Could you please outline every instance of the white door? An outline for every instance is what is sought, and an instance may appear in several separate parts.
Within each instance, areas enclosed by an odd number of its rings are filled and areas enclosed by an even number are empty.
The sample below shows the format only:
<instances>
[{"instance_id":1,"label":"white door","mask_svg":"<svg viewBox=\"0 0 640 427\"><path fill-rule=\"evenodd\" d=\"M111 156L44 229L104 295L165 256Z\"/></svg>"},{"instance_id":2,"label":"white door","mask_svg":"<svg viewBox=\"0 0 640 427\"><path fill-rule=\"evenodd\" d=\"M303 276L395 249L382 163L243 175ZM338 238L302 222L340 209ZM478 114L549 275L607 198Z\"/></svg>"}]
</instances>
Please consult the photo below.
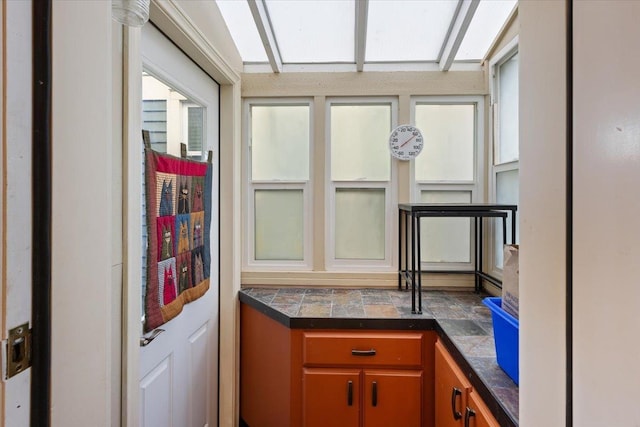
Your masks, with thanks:
<instances>
[{"instance_id":1,"label":"white door","mask_svg":"<svg viewBox=\"0 0 640 427\"><path fill-rule=\"evenodd\" d=\"M0 43L2 62L0 72L4 74L0 91L0 98L5 100L0 106L3 119L0 123L2 146L0 153L0 184L3 225L0 229L0 266L2 289L0 296L1 307L0 326L3 343L1 350L4 354L8 330L31 321L31 245L32 227L31 216L32 194L31 186L32 130L32 90L31 86L32 64L32 1L6 1L0 9L2 28L0 39L4 37L4 43ZM16 427L29 426L31 369L26 369L11 378L6 378L7 358L2 354L3 368L0 381L0 425Z\"/></svg>"},{"instance_id":2,"label":"white door","mask_svg":"<svg viewBox=\"0 0 640 427\"><path fill-rule=\"evenodd\" d=\"M205 295L197 300L185 305L181 314L159 328L165 330L148 344L140 347L140 427L192 427L217 426L218 384L219 287L218 216L218 192L219 86L153 26L147 23L142 29L143 106L142 127L151 131L152 146L159 151L167 151L175 156L180 154L179 142L188 143L188 157L206 158L207 151L212 150L214 167L212 191L211 241L211 285ZM198 143L200 131L203 138Z\"/></svg>"}]
</instances>

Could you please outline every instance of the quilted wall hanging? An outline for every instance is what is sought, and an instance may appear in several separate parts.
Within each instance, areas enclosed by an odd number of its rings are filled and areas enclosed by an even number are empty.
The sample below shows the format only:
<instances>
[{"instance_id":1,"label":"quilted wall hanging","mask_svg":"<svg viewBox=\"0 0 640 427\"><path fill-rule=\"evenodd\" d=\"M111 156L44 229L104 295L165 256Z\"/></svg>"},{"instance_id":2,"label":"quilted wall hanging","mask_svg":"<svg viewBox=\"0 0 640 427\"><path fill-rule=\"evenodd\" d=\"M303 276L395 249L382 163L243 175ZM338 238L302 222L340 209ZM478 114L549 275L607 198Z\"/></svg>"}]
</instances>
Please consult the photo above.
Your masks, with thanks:
<instances>
[{"instance_id":1,"label":"quilted wall hanging","mask_svg":"<svg viewBox=\"0 0 640 427\"><path fill-rule=\"evenodd\" d=\"M145 321L144 330L149 332L180 314L184 305L204 295L209 288L210 283L210 237L212 178L212 165L208 162L199 162L156 152L151 149L145 137L145 176L147 240L147 269L144 300Z\"/></svg>"}]
</instances>

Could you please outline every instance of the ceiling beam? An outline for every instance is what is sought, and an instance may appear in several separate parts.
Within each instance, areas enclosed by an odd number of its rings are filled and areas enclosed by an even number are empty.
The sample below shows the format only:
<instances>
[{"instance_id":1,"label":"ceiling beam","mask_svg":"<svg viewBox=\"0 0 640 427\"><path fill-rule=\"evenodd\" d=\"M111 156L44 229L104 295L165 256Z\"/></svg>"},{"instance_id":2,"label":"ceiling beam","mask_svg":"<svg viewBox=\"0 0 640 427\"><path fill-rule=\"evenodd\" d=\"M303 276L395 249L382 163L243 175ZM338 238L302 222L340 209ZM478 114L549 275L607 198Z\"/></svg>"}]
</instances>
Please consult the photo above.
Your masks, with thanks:
<instances>
[{"instance_id":1,"label":"ceiling beam","mask_svg":"<svg viewBox=\"0 0 640 427\"><path fill-rule=\"evenodd\" d=\"M456 13L453 19L449 34L443 45L442 53L439 64L441 71L448 71L452 64L471 21L479 4L479 0L460 0Z\"/></svg>"},{"instance_id":2,"label":"ceiling beam","mask_svg":"<svg viewBox=\"0 0 640 427\"><path fill-rule=\"evenodd\" d=\"M368 10L369 0L355 0L355 52L356 68L358 72L362 72L364 65L366 45Z\"/></svg>"},{"instance_id":3,"label":"ceiling beam","mask_svg":"<svg viewBox=\"0 0 640 427\"><path fill-rule=\"evenodd\" d=\"M277 44L276 40L264 0L247 0L250 9L260 36L270 63L272 69L274 73L280 73L282 70L282 59Z\"/></svg>"}]
</instances>

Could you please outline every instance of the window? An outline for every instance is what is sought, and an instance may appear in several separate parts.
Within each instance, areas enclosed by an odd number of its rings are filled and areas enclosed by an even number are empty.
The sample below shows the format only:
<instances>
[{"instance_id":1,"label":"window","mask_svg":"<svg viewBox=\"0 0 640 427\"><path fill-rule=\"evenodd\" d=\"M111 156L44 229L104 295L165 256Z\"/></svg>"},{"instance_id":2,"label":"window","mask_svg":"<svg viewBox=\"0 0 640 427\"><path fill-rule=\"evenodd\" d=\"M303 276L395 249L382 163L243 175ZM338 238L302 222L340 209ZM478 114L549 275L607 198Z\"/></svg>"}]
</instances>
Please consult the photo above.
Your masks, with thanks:
<instances>
[{"instance_id":1,"label":"window","mask_svg":"<svg viewBox=\"0 0 640 427\"><path fill-rule=\"evenodd\" d=\"M310 155L312 143L311 117L312 111L310 101L246 101L245 107L248 118L247 141L248 205L245 263L248 268L273 269L311 269L311 234L312 218L310 205L311 195L310 179L311 173Z\"/></svg>"},{"instance_id":2,"label":"window","mask_svg":"<svg viewBox=\"0 0 640 427\"><path fill-rule=\"evenodd\" d=\"M205 97L205 107L194 100L194 96L188 96L177 87L168 85L151 71L143 70L142 75L142 130L148 130L152 149L158 152L180 156L180 143L187 143L187 157L196 160L201 160L207 146L206 123L209 118L209 131L217 137L217 131L211 131L217 128L217 124L213 119L213 114L217 115L217 107L210 102L218 102L216 93L215 100ZM141 212L142 240L141 244L143 296L146 291L146 262L148 238L145 209L146 201L144 154L144 147L141 143L143 164L141 170ZM144 302L142 297L141 313L145 313Z\"/></svg>"},{"instance_id":3,"label":"window","mask_svg":"<svg viewBox=\"0 0 640 427\"><path fill-rule=\"evenodd\" d=\"M351 269L359 267L390 269L393 244L391 230L393 224L395 196L391 186L395 172L388 149L388 137L396 120L396 101L389 99L374 99L360 100L330 99L327 103L327 139L328 178L327 189L328 198L326 218L329 224L327 231L326 257L328 269Z\"/></svg>"},{"instance_id":4,"label":"window","mask_svg":"<svg viewBox=\"0 0 640 427\"><path fill-rule=\"evenodd\" d=\"M187 156L196 160L200 160L203 152L204 120L204 108L196 104L189 102L182 102L182 106L183 118L181 123L183 128L182 131L182 140L187 144Z\"/></svg>"},{"instance_id":5,"label":"window","mask_svg":"<svg viewBox=\"0 0 640 427\"><path fill-rule=\"evenodd\" d=\"M142 128L149 131L149 135L152 148L156 151L161 152L166 152L167 148L167 103L166 99L143 99L142 124Z\"/></svg>"},{"instance_id":6,"label":"window","mask_svg":"<svg viewBox=\"0 0 640 427\"><path fill-rule=\"evenodd\" d=\"M483 110L483 99L479 97L416 97L412 102L412 113L414 125L421 130L424 137L424 148L413 164L414 193L413 200L420 203L469 203L482 201L482 166L483 128L482 124ZM425 270L446 270L469 269L473 258L474 240L472 233L472 221L468 218L421 218L421 261Z\"/></svg>"},{"instance_id":7,"label":"window","mask_svg":"<svg viewBox=\"0 0 640 427\"><path fill-rule=\"evenodd\" d=\"M205 133L205 108L176 89L169 86L149 72L143 70L142 79L142 128L149 131L151 146L155 151L180 156L180 144L184 142L187 146L187 157L196 160L202 160L205 146L203 140Z\"/></svg>"},{"instance_id":8,"label":"window","mask_svg":"<svg viewBox=\"0 0 640 427\"><path fill-rule=\"evenodd\" d=\"M493 116L492 134L493 138L493 146L491 167L492 197L496 203L505 204L518 204L519 196L519 135L518 106L519 98L517 37L503 49L490 64L492 76L491 83L491 105ZM492 269L496 272L501 272L503 261L503 234L501 225L495 222L492 231ZM509 216L507 224L507 242L511 243L511 219ZM518 242L519 229L516 223L516 242Z\"/></svg>"}]
</instances>

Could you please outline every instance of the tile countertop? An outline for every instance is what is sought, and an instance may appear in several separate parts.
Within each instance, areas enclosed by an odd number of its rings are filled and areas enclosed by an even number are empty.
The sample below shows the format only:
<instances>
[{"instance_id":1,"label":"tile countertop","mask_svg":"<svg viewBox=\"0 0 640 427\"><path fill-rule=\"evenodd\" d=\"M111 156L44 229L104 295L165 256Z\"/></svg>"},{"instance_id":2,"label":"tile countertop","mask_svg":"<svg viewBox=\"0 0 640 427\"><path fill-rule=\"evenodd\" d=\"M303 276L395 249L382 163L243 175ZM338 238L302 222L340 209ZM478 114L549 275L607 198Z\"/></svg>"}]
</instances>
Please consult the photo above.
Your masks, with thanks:
<instances>
[{"instance_id":1,"label":"tile countertop","mask_svg":"<svg viewBox=\"0 0 640 427\"><path fill-rule=\"evenodd\" d=\"M457 363L494 414L502 427L518 426L519 387L498 367L496 360L491 313L481 302L486 295L478 294L471 291L422 291L423 314L411 314L411 292L387 289L298 288L256 288L242 288L240 295L241 302L252 306L275 320L292 329L351 329L436 330Z\"/></svg>"}]
</instances>

